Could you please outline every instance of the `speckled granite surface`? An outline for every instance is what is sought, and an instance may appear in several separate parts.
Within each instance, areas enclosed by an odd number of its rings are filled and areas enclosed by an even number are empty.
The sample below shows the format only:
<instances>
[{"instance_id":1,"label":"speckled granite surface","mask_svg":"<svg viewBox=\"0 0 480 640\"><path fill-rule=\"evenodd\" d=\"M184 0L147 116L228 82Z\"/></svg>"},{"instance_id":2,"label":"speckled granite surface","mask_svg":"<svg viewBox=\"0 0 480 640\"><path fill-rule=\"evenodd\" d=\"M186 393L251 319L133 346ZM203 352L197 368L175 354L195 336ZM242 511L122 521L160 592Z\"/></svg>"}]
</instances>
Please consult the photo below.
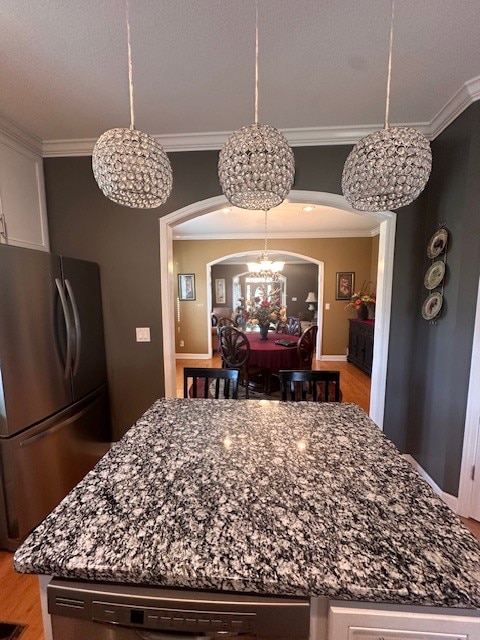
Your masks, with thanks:
<instances>
[{"instance_id":1,"label":"speckled granite surface","mask_svg":"<svg viewBox=\"0 0 480 640\"><path fill-rule=\"evenodd\" d=\"M158 400L14 554L16 570L81 579L274 594L323 595L346 599L480 608L480 545L355 404L280 403L264 401L186 400Z\"/></svg>"}]
</instances>

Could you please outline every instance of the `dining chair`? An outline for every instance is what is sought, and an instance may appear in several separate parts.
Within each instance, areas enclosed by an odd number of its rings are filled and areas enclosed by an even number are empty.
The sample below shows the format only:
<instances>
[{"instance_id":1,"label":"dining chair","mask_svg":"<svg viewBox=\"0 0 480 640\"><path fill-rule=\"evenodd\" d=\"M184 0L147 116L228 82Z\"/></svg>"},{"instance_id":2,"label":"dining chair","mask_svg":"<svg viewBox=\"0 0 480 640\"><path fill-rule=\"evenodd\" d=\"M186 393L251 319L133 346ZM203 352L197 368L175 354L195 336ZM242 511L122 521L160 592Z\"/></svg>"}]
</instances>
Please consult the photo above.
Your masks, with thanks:
<instances>
[{"instance_id":1,"label":"dining chair","mask_svg":"<svg viewBox=\"0 0 480 640\"><path fill-rule=\"evenodd\" d=\"M184 398L212 398L219 399L221 390L220 381L224 381L222 396L226 399L230 399L230 390L232 399L238 399L238 389L239 369L187 367L184 370ZM210 387L212 381L215 381L214 392L213 397ZM192 381L190 386L190 380Z\"/></svg>"},{"instance_id":2,"label":"dining chair","mask_svg":"<svg viewBox=\"0 0 480 640\"><path fill-rule=\"evenodd\" d=\"M282 333L290 335L300 336L302 332L300 319L297 317L289 317L284 321L279 321L275 329L276 333Z\"/></svg>"},{"instance_id":3,"label":"dining chair","mask_svg":"<svg viewBox=\"0 0 480 640\"><path fill-rule=\"evenodd\" d=\"M219 345L222 358L222 366L227 369L234 368L240 370L240 381L245 387L245 397L249 399L249 383L251 378L256 375L261 375L265 377L265 385L267 388L268 382L268 372L260 367L249 365L250 353L250 344L246 334L232 326L223 326L219 332Z\"/></svg>"},{"instance_id":4,"label":"dining chair","mask_svg":"<svg viewBox=\"0 0 480 640\"><path fill-rule=\"evenodd\" d=\"M222 327L229 326L235 327L235 323L231 318L227 317L220 317L218 320L216 327L217 327L217 337L218 335L217 344L217 350L220 354L220 344L219 335L222 328Z\"/></svg>"},{"instance_id":5,"label":"dining chair","mask_svg":"<svg viewBox=\"0 0 480 640\"><path fill-rule=\"evenodd\" d=\"M298 341L297 349L298 363L299 369L306 370L311 370L313 358L313 354L315 350L318 327L316 324L305 329L302 333Z\"/></svg>"},{"instance_id":6,"label":"dining chair","mask_svg":"<svg viewBox=\"0 0 480 640\"><path fill-rule=\"evenodd\" d=\"M281 401L302 401L310 400L316 402L341 402L340 377L340 372L328 370L280 370L279 374Z\"/></svg>"}]
</instances>

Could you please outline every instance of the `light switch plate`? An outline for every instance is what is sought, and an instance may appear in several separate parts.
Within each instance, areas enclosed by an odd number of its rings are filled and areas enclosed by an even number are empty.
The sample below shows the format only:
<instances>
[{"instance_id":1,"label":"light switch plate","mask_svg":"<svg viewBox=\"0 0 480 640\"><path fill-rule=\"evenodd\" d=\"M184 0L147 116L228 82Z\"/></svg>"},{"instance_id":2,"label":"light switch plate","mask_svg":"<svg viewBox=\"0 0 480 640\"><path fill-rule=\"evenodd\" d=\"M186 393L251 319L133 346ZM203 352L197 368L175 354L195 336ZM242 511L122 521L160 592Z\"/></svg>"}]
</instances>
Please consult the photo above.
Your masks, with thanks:
<instances>
[{"instance_id":1,"label":"light switch plate","mask_svg":"<svg viewBox=\"0 0 480 640\"><path fill-rule=\"evenodd\" d=\"M137 327L136 330L136 341L139 342L150 342L150 328L148 327Z\"/></svg>"}]
</instances>

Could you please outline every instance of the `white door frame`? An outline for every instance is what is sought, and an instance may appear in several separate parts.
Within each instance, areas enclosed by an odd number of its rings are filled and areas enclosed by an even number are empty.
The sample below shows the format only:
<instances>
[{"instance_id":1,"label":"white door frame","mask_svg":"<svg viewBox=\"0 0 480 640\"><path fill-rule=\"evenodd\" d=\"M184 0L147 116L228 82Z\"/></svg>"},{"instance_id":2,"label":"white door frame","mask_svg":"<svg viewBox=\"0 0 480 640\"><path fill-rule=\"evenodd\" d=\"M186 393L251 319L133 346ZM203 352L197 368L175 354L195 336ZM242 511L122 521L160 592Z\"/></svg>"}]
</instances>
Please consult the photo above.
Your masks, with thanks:
<instances>
[{"instance_id":1,"label":"white door frame","mask_svg":"<svg viewBox=\"0 0 480 640\"><path fill-rule=\"evenodd\" d=\"M474 486L480 484L480 468L476 468L475 479L472 478L472 470L475 464L477 449L480 445L480 323L480 282L479 280L471 359L471 363L467 403L464 435L457 510L459 515L467 517L472 516Z\"/></svg>"},{"instance_id":2,"label":"white door frame","mask_svg":"<svg viewBox=\"0 0 480 640\"><path fill-rule=\"evenodd\" d=\"M376 218L380 226L379 251L377 281L376 318L374 338L374 350L371 383L370 416L379 427L383 429L391 305L395 235L396 227L396 213L388 211L376 213L355 211L348 203L342 195L315 191L300 191L292 190L287 200L291 202L304 202L338 208L354 213ZM175 315L173 265L173 237L172 228L179 223L195 218L228 205L227 199L222 195L194 203L160 218L160 265L165 391L165 397L176 397L175 341L174 320Z\"/></svg>"}]
</instances>

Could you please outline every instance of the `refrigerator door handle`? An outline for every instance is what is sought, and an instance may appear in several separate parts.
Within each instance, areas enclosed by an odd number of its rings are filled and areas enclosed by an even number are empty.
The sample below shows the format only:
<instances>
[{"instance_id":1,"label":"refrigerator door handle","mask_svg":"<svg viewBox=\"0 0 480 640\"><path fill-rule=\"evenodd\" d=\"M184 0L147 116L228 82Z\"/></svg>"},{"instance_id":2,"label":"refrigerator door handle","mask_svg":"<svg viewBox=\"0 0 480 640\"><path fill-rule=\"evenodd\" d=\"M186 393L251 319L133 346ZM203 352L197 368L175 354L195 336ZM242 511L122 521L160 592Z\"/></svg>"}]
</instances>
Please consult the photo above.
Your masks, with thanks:
<instances>
[{"instance_id":1,"label":"refrigerator door handle","mask_svg":"<svg viewBox=\"0 0 480 640\"><path fill-rule=\"evenodd\" d=\"M65 278L65 284L69 297L70 297L73 313L75 329L75 339L76 343L75 350L75 354L73 362L74 365L73 372L74 377L77 374L79 366L80 361L81 349L81 339L82 339L80 318L73 289L69 280Z\"/></svg>"},{"instance_id":2,"label":"refrigerator door handle","mask_svg":"<svg viewBox=\"0 0 480 640\"><path fill-rule=\"evenodd\" d=\"M67 301L61 280L59 278L55 278L55 282L61 302L64 315L66 331L67 352L65 357L64 378L68 379L71 370L72 350L72 327Z\"/></svg>"}]
</instances>

